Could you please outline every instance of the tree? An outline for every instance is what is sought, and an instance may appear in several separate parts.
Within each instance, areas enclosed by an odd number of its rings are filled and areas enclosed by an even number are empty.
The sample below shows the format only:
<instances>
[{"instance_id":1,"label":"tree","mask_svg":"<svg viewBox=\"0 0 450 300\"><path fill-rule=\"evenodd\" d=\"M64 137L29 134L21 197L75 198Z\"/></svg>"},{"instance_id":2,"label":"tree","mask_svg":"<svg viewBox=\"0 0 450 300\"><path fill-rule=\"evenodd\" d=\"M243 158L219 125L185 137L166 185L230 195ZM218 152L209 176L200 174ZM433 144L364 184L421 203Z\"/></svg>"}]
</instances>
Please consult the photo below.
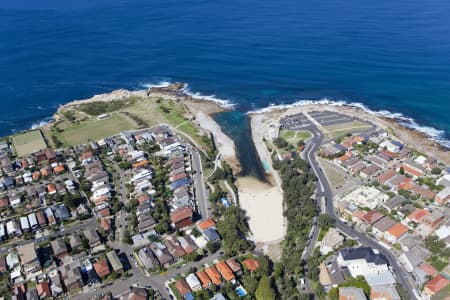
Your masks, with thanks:
<instances>
[{"instance_id":1,"label":"tree","mask_svg":"<svg viewBox=\"0 0 450 300\"><path fill-rule=\"evenodd\" d=\"M89 240L84 236L81 237L81 242L84 249L88 249L90 248L89 244Z\"/></svg>"},{"instance_id":2,"label":"tree","mask_svg":"<svg viewBox=\"0 0 450 300\"><path fill-rule=\"evenodd\" d=\"M439 175L440 174L442 170L440 168L436 167L434 167L433 169L432 167L431 173L435 175Z\"/></svg>"},{"instance_id":3,"label":"tree","mask_svg":"<svg viewBox=\"0 0 450 300\"><path fill-rule=\"evenodd\" d=\"M219 250L220 248L220 244L217 242L213 241L209 241L206 245L207 251L208 249L209 254L213 254Z\"/></svg>"},{"instance_id":4,"label":"tree","mask_svg":"<svg viewBox=\"0 0 450 300\"><path fill-rule=\"evenodd\" d=\"M270 278L266 277L268 276L263 276L260 280L258 286L257 290L256 288L255 296L257 300L270 300L275 299L274 291L273 290L271 286L271 283Z\"/></svg>"},{"instance_id":5,"label":"tree","mask_svg":"<svg viewBox=\"0 0 450 300\"><path fill-rule=\"evenodd\" d=\"M273 142L276 147L280 148L284 148L288 146L289 145L287 141L280 137L276 138Z\"/></svg>"},{"instance_id":6,"label":"tree","mask_svg":"<svg viewBox=\"0 0 450 300\"><path fill-rule=\"evenodd\" d=\"M123 240L122 241L127 244L131 245L133 243L131 235L129 231L130 230L124 229L123 238Z\"/></svg>"}]
</instances>

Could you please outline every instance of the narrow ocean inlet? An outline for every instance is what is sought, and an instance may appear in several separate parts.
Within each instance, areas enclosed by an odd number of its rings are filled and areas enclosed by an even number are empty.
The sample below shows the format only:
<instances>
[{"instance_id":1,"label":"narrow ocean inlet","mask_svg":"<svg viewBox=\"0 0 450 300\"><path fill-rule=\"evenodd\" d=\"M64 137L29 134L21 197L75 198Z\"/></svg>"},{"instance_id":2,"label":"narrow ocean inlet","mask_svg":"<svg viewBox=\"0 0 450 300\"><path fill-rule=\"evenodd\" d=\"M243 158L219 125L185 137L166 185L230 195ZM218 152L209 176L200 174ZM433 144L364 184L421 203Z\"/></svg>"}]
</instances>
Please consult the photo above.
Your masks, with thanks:
<instances>
[{"instance_id":1,"label":"narrow ocean inlet","mask_svg":"<svg viewBox=\"0 0 450 300\"><path fill-rule=\"evenodd\" d=\"M239 175L242 176L252 176L264 181L266 180L263 166L256 151L255 146L252 140L250 122L248 115L239 111L227 111L229 112L218 113L213 116L214 120L220 125L224 133L234 140L236 147L237 155L242 167L242 169Z\"/></svg>"}]
</instances>

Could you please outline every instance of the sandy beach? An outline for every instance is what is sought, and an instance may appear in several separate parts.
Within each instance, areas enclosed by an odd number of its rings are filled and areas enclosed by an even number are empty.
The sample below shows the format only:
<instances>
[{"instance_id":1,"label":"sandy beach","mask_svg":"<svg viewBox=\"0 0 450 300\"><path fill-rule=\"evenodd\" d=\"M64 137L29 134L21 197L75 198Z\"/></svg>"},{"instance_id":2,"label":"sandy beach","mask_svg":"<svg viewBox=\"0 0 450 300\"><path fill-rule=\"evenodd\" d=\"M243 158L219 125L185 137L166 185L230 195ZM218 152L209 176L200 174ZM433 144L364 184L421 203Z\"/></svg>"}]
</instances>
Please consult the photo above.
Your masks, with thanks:
<instances>
[{"instance_id":1,"label":"sandy beach","mask_svg":"<svg viewBox=\"0 0 450 300\"><path fill-rule=\"evenodd\" d=\"M248 177L243 177L238 179L237 183L241 208L246 211L246 213L249 218L249 225L253 235L252 237L255 242L260 243L272 243L283 239L285 232L283 212L282 202L283 202L281 189L279 187L263 183L254 178Z\"/></svg>"}]
</instances>

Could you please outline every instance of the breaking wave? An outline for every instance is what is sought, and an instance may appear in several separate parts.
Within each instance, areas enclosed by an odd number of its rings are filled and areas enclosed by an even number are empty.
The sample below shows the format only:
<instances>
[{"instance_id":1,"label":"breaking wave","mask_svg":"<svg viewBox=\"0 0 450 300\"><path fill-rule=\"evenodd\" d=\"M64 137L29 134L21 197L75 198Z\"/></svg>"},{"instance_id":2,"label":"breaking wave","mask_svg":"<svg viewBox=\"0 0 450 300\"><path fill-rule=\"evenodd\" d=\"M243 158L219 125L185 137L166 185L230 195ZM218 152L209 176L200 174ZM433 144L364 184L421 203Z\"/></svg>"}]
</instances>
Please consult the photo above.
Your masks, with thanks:
<instances>
[{"instance_id":1,"label":"breaking wave","mask_svg":"<svg viewBox=\"0 0 450 300\"><path fill-rule=\"evenodd\" d=\"M192 92L188 84L186 83L185 83L182 90L183 93L197 99L214 102L221 106L225 108L231 108L237 105L228 100L219 98L214 95L204 95L198 92ZM140 86L144 88L149 89L153 87L158 87L160 88L167 87L174 82L169 81L171 80L165 79L164 79L154 82L145 83L141 83Z\"/></svg>"}]
</instances>

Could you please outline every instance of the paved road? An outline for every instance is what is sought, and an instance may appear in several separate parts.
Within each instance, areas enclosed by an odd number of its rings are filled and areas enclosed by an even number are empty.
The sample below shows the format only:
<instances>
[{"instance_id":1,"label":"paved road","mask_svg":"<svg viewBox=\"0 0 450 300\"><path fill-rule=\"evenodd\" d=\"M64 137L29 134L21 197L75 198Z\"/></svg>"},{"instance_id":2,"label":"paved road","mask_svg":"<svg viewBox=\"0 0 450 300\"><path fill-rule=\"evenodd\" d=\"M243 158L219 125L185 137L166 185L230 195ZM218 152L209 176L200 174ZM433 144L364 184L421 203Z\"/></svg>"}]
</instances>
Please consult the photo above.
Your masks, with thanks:
<instances>
[{"instance_id":1,"label":"paved road","mask_svg":"<svg viewBox=\"0 0 450 300\"><path fill-rule=\"evenodd\" d=\"M65 228L62 230L52 232L48 235L36 239L30 240L22 240L10 243L0 248L0 255L8 254L8 251L14 247L26 244L33 242L36 244L38 244L44 241L48 241L52 237L65 236L66 234L70 234L84 229L90 227L94 227L94 228L98 227L98 223L94 217L83 221L75 225L71 225L71 227Z\"/></svg>"},{"instance_id":2,"label":"paved road","mask_svg":"<svg viewBox=\"0 0 450 300\"><path fill-rule=\"evenodd\" d=\"M215 254L204 257L202 260L195 262L189 262L177 268L171 269L166 273L159 275L150 275L148 276L142 272L139 268L135 266L135 261L131 261L132 270L128 271L132 274L132 276L121 279L115 281L113 285L99 288L94 291L85 292L82 294L75 296L74 299L93 299L97 293L101 292L105 293L109 291L111 292L113 296L118 296L129 290L130 285L137 285L143 287L150 287L158 291L161 295L163 299L170 299L169 293L165 285L168 280L175 277L180 274L185 274L192 267L199 269L203 267L205 264L210 263L217 259L221 256L220 252L216 252ZM128 246L123 249L127 251ZM129 254L127 254L128 258Z\"/></svg>"},{"instance_id":3,"label":"paved road","mask_svg":"<svg viewBox=\"0 0 450 300\"><path fill-rule=\"evenodd\" d=\"M119 187L116 186L116 192L120 192L120 201L123 205L123 207L125 206L127 201L127 195L128 191L126 185L126 183L125 172L119 167L117 163L114 163L113 165L117 174L119 175ZM125 229L127 225L126 220L126 213L124 208L123 208L117 214L115 221L116 229L116 235L115 240L121 242L123 239L123 234ZM117 232L119 232L118 236Z\"/></svg>"},{"instance_id":4,"label":"paved road","mask_svg":"<svg viewBox=\"0 0 450 300\"><path fill-rule=\"evenodd\" d=\"M315 154L314 154L323 141L323 135L315 128L310 128L314 136L312 140L313 145L310 151L307 152L306 159L317 176L319 185L318 186L316 197L325 197L326 201L326 213L335 220L335 227L337 228L346 234L359 240L361 243L378 250L381 253L387 258L394 272L398 283L406 290L412 300L416 297L413 292L414 288L410 282L408 273L400 267L395 256L387 249L383 247L375 241L370 238L366 235L354 229L346 223L342 222L335 212L334 207L332 190L325 175L319 166L317 162Z\"/></svg>"},{"instance_id":5,"label":"paved road","mask_svg":"<svg viewBox=\"0 0 450 300\"><path fill-rule=\"evenodd\" d=\"M192 149L190 152L192 156L192 161L193 177L196 197L200 215L202 219L206 219L209 215L208 206L208 200L206 196L206 191L204 182L202 165L200 156L196 149Z\"/></svg>"}]
</instances>

